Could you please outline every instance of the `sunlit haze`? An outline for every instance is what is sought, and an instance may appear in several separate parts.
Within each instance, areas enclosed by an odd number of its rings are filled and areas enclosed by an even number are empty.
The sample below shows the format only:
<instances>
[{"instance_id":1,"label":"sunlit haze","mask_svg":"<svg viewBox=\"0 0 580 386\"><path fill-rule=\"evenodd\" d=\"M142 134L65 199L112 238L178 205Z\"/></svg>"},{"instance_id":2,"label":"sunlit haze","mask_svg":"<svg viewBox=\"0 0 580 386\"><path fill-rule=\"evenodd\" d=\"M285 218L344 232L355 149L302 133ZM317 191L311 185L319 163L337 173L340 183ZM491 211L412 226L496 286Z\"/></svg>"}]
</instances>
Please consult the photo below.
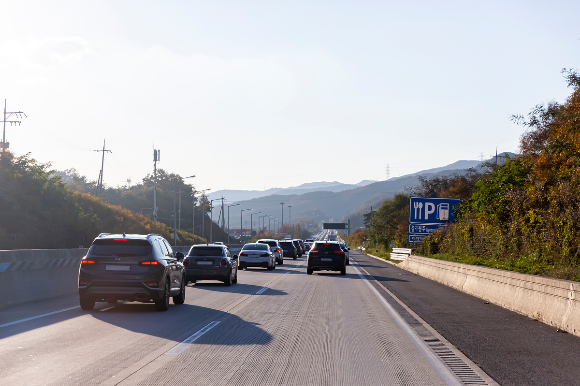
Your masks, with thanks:
<instances>
[{"instance_id":1,"label":"sunlit haze","mask_svg":"<svg viewBox=\"0 0 580 386\"><path fill-rule=\"evenodd\" d=\"M472 160L501 151L517 151L518 140L524 128L509 121L512 114L526 114L534 105L554 100L562 102L570 92L560 72L562 68L580 68L580 2L576 1L418 1L414 2L362 1L101 1L97 2L4 0L0 8L0 98L7 99L8 111L24 111L27 115L20 126L7 126L6 135L12 151L19 155L29 152L41 162L51 162L56 170L73 168L95 181L100 171L103 140L112 153L105 156L104 183L110 186L124 185L129 177L135 183L153 170L153 143L161 152L160 168L185 176L196 174L195 186L201 189L263 189L294 186L313 181L358 182L362 180L385 180L387 164L392 177L448 164L460 160Z\"/></svg>"}]
</instances>

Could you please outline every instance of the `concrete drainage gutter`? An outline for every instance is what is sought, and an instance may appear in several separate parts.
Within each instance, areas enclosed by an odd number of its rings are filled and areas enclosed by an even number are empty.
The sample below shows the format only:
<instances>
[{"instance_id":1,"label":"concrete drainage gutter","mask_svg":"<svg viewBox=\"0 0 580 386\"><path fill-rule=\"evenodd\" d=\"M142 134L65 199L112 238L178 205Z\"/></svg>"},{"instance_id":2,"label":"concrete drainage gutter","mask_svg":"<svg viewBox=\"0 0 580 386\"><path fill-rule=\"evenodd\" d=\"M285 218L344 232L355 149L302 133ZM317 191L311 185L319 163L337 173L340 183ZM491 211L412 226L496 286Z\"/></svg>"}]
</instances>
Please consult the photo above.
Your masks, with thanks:
<instances>
[{"instance_id":1,"label":"concrete drainage gutter","mask_svg":"<svg viewBox=\"0 0 580 386\"><path fill-rule=\"evenodd\" d=\"M575 295L580 289L580 283L565 280L555 279L508 271L416 256L413 255L396 266L472 295L566 331L580 337L580 303Z\"/></svg>"}]
</instances>

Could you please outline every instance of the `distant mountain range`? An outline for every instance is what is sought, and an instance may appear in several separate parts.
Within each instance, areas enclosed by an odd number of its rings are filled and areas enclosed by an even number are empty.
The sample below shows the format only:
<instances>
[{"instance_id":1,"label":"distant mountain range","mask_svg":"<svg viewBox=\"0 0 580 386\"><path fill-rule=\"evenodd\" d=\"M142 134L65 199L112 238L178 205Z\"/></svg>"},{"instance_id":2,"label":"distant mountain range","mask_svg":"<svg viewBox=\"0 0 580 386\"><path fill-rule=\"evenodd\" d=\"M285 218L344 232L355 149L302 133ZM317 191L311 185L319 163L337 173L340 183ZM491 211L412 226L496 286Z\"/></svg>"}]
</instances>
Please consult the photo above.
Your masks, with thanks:
<instances>
[{"instance_id":1,"label":"distant mountain range","mask_svg":"<svg viewBox=\"0 0 580 386\"><path fill-rule=\"evenodd\" d=\"M391 198L396 194L407 190L419 184L419 176L449 176L455 174L465 174L467 169L480 167L482 161L462 160L442 167L438 167L383 181L374 182L364 181L356 185L342 184L335 182L327 182L304 184L293 188L281 189L274 193L267 195L239 201L242 208L252 208L254 213L261 211L260 215L269 215L280 220L282 205L279 203L284 202L284 222L288 223L290 214L292 223L307 221L317 223L323 221L331 221L339 222L350 215L359 212L368 211L371 206L376 210L384 200ZM239 219L239 212L234 210L229 224L232 228L240 226ZM244 227L249 226L249 216L246 215L252 212L244 212ZM258 226L258 216L253 216L254 227ZM511 158L515 157L515 153L507 153ZM503 163L503 155L498 161ZM291 213L287 207L291 205ZM268 226L267 218L264 225ZM495 158L487 161L495 161ZM232 197L231 192L228 199Z\"/></svg>"},{"instance_id":2,"label":"distant mountain range","mask_svg":"<svg viewBox=\"0 0 580 386\"><path fill-rule=\"evenodd\" d=\"M346 184L335 181L333 182L319 182L305 183L296 187L282 188L273 188L261 191L257 190L220 190L208 194L209 199L217 199L223 197L227 198L228 202L236 202L250 200L257 198L264 197L276 194L281 195L288 195L301 194L319 191L325 191L338 192L368 185L377 181L369 180L364 180L356 184Z\"/></svg>"}]
</instances>

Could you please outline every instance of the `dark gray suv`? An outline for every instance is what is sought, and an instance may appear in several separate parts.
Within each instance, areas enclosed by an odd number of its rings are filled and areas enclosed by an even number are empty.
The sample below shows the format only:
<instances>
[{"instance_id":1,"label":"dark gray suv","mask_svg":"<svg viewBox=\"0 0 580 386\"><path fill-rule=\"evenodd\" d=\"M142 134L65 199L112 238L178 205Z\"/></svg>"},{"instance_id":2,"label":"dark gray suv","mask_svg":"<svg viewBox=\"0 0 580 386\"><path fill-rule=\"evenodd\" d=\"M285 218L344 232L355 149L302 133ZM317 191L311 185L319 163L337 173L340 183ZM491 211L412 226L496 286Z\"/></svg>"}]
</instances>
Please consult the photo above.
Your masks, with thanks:
<instances>
[{"instance_id":1,"label":"dark gray suv","mask_svg":"<svg viewBox=\"0 0 580 386\"><path fill-rule=\"evenodd\" d=\"M169 299L172 295L174 304L183 304L185 300L185 270L182 262L183 254L174 252L168 242L161 235L113 234L103 233L94 240L87 254L81 261L78 280L80 300L80 305L83 310L92 310L97 302L115 303L119 300L146 302L154 302L158 311L166 311L169 306Z\"/></svg>"},{"instance_id":2,"label":"dark gray suv","mask_svg":"<svg viewBox=\"0 0 580 386\"><path fill-rule=\"evenodd\" d=\"M227 246L219 244L193 245L184 261L186 269L186 280L195 283L199 280L222 280L227 287L238 282L238 270L239 262L237 254L232 256Z\"/></svg>"}]
</instances>

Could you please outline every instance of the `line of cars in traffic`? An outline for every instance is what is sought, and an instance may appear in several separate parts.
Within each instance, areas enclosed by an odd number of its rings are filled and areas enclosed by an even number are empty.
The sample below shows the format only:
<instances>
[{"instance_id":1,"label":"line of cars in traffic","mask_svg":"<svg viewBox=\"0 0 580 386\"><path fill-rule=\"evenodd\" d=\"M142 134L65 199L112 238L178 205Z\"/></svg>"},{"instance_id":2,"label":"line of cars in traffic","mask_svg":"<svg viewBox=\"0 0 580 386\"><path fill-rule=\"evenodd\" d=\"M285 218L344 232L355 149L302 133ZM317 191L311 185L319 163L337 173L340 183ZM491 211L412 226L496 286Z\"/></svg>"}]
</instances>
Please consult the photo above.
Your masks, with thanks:
<instances>
[{"instance_id":1,"label":"line of cars in traffic","mask_svg":"<svg viewBox=\"0 0 580 386\"><path fill-rule=\"evenodd\" d=\"M175 252L167 241L162 236L154 234L143 235L102 233L93 242L87 254L80 262L78 282L80 305L83 310L92 310L97 302L115 303L120 300L153 303L158 311L167 311L171 297L176 305L185 303L185 286L189 283L195 283L200 280L218 280L229 286L238 282L238 270L253 267L261 267L271 270L282 264L285 256L296 259L308 252L307 274L322 270L340 271L342 275L346 274L346 267L349 263L348 248L339 242L292 239L281 240L269 239L261 239L254 243L246 243L238 254L232 254L227 246L222 244L200 244L192 246L186 256L180 252Z\"/></svg>"}]
</instances>

